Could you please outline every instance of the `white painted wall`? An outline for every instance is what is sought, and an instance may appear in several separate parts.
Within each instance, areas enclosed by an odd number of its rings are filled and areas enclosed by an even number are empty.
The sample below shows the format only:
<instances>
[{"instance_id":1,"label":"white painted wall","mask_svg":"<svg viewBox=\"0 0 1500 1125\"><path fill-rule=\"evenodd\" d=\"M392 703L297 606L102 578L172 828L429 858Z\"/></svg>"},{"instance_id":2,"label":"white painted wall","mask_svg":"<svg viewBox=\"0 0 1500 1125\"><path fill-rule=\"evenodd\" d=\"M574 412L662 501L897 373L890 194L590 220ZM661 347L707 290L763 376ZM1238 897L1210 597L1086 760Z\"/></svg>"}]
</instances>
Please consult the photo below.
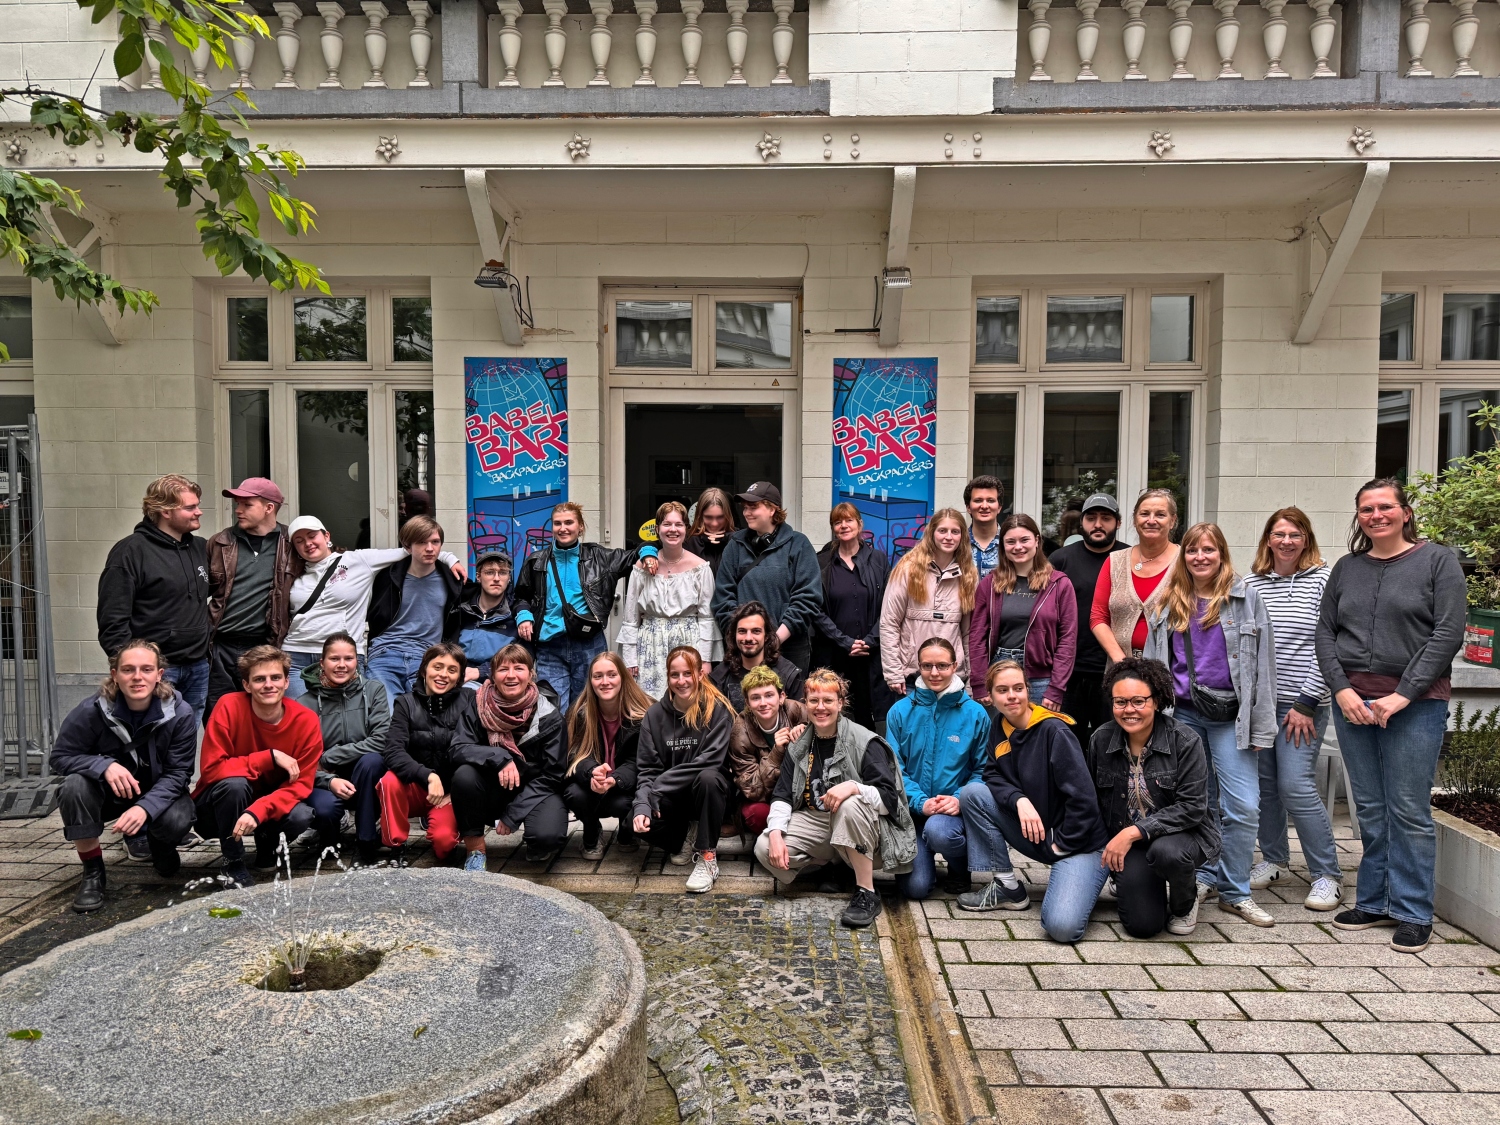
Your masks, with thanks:
<instances>
[{"instance_id":1,"label":"white painted wall","mask_svg":"<svg viewBox=\"0 0 1500 1125\"><path fill-rule=\"evenodd\" d=\"M97 83L115 83L111 54L116 40L117 17L112 14L98 25L90 24L91 10L81 10L73 0L0 0L0 86L24 85L27 81L97 103ZM8 102L0 104L0 122L26 121L30 116L28 107ZM91 84L90 79L97 71L98 79Z\"/></svg>"}]
</instances>

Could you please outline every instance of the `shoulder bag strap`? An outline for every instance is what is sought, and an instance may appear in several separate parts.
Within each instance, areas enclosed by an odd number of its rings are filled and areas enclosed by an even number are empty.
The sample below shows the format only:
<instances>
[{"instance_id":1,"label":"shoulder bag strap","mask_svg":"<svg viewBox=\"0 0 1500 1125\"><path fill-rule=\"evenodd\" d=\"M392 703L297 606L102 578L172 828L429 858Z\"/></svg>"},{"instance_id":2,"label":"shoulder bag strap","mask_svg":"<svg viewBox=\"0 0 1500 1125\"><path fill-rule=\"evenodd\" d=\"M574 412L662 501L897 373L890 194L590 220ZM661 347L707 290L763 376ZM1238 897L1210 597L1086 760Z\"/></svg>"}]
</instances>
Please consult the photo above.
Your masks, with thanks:
<instances>
[{"instance_id":1,"label":"shoulder bag strap","mask_svg":"<svg viewBox=\"0 0 1500 1125\"><path fill-rule=\"evenodd\" d=\"M292 619L311 610L316 604L335 571L342 564L336 557L330 564L308 599L302 606L291 613Z\"/></svg>"}]
</instances>

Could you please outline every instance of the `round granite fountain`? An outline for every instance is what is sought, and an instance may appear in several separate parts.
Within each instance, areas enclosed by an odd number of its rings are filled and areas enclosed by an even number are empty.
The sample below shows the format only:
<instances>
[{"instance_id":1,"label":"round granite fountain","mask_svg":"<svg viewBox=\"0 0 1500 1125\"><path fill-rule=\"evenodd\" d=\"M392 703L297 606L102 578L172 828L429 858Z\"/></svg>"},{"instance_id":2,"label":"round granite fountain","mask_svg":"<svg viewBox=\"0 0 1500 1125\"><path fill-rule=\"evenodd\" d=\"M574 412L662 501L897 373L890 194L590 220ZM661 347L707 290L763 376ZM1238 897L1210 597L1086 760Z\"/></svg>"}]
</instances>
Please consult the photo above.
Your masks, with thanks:
<instances>
[{"instance_id":1,"label":"round granite fountain","mask_svg":"<svg viewBox=\"0 0 1500 1125\"><path fill-rule=\"evenodd\" d=\"M273 952L287 936L289 888L269 885L185 902L65 945L0 980L0 1122L198 1125L260 1121L286 1125L317 1122L524 1125L632 1125L638 1119L646 1075L645 968L631 937L596 910L561 892L497 875L375 869L291 885L292 921L315 930L303 991L284 991L292 982Z\"/></svg>"}]
</instances>

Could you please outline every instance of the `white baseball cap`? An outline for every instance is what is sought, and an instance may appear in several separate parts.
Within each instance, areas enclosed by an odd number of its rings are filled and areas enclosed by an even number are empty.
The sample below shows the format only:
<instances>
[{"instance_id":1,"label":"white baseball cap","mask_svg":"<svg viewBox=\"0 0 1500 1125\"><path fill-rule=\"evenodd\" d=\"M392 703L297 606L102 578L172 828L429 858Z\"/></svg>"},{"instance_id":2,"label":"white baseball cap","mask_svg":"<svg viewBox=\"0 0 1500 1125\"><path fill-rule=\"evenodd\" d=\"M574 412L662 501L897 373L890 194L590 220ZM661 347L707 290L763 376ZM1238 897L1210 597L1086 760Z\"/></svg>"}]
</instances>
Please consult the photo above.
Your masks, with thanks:
<instances>
[{"instance_id":1,"label":"white baseball cap","mask_svg":"<svg viewBox=\"0 0 1500 1125\"><path fill-rule=\"evenodd\" d=\"M298 531L310 530L327 532L327 528L318 517L310 515L302 515L293 520L288 529L288 538L293 537Z\"/></svg>"}]
</instances>

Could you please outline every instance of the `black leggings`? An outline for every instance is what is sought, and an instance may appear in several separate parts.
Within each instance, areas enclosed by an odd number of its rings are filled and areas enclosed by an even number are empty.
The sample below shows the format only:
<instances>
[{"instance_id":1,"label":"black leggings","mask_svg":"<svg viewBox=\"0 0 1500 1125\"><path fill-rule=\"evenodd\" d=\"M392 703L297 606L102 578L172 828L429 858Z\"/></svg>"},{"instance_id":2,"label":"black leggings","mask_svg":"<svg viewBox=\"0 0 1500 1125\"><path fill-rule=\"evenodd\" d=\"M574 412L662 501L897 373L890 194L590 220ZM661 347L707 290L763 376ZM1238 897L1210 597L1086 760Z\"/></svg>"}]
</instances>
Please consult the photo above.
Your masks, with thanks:
<instances>
[{"instance_id":1,"label":"black leggings","mask_svg":"<svg viewBox=\"0 0 1500 1125\"><path fill-rule=\"evenodd\" d=\"M587 780L573 778L566 783L562 795L565 806L584 824L596 824L603 818L619 818L621 835L630 836L633 816L634 791L617 785L604 794L594 793Z\"/></svg>"},{"instance_id":2,"label":"black leggings","mask_svg":"<svg viewBox=\"0 0 1500 1125\"><path fill-rule=\"evenodd\" d=\"M699 851L712 851L716 849L733 784L727 772L717 767L707 767L694 778L690 789L661 796L647 835L648 844L674 853L683 847L689 824L697 819L698 827L695 847Z\"/></svg>"},{"instance_id":3,"label":"black leggings","mask_svg":"<svg viewBox=\"0 0 1500 1125\"><path fill-rule=\"evenodd\" d=\"M1172 833L1157 838L1149 843L1138 841L1127 852L1122 870L1114 874L1117 896L1117 907L1122 925L1131 938L1149 938L1163 931L1170 911L1172 916L1184 916L1191 910L1196 898L1196 870L1205 857L1195 837L1186 833Z\"/></svg>"},{"instance_id":4,"label":"black leggings","mask_svg":"<svg viewBox=\"0 0 1500 1125\"><path fill-rule=\"evenodd\" d=\"M507 790L500 786L497 769L463 764L455 770L448 786L460 835L464 837L483 836L487 828L505 815L512 801L521 790ZM524 822L524 843L533 852L556 850L564 844L568 828L568 813L559 794L549 793L533 807Z\"/></svg>"}]
</instances>

